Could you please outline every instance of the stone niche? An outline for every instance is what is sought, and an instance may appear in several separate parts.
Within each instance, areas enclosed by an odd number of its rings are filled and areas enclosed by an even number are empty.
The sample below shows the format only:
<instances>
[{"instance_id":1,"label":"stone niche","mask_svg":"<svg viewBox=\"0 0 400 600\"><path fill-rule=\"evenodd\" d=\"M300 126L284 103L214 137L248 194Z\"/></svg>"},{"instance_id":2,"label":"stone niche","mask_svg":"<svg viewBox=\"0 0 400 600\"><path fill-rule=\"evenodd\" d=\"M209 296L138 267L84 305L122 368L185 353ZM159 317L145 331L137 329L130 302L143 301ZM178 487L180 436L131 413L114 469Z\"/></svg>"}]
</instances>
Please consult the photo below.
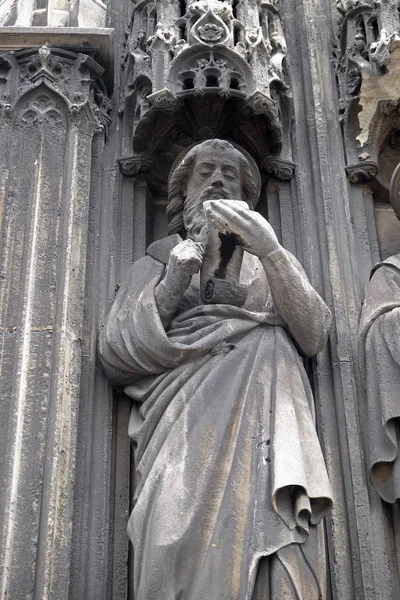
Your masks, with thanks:
<instances>
[{"instance_id":1,"label":"stone niche","mask_svg":"<svg viewBox=\"0 0 400 600\"><path fill-rule=\"evenodd\" d=\"M286 53L286 45L277 3L246 0L239 2L212 0L169 2L145 0L134 5L122 60L125 86L120 111L124 116L128 135L132 141L132 151L121 158L120 162L123 173L130 177L151 172L147 185L156 202L165 199L168 174L174 162L190 145L209 138L218 137L239 144L256 160L258 167L266 172L282 172L280 160L293 172L290 138L291 106L290 84Z\"/></svg>"},{"instance_id":2,"label":"stone niche","mask_svg":"<svg viewBox=\"0 0 400 600\"><path fill-rule=\"evenodd\" d=\"M361 3L351 2L337 4L342 15L340 23L340 45L337 64L337 71L341 95L340 100L341 117L346 144L347 164L346 169L350 182L354 184L370 182L374 209L376 230L380 255L384 259L400 251L400 224L390 203L389 192L391 178L395 168L400 161L400 34L399 14L392 3L378 3L366 1Z\"/></svg>"}]
</instances>

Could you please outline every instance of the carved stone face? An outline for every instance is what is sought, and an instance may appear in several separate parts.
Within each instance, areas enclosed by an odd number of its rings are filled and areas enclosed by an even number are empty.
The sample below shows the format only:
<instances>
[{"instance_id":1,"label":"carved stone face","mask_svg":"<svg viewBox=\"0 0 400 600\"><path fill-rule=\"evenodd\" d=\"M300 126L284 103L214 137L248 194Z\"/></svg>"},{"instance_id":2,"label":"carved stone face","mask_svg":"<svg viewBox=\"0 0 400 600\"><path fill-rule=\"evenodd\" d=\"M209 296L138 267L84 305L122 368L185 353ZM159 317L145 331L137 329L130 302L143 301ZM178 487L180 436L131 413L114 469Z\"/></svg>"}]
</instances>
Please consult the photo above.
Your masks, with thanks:
<instances>
[{"instance_id":1,"label":"carved stone face","mask_svg":"<svg viewBox=\"0 0 400 600\"><path fill-rule=\"evenodd\" d=\"M223 150L206 147L200 149L195 159L190 176L187 183L186 195L186 199L190 201L190 198L195 197L202 203L206 200L215 199L241 199L242 191L242 180L241 157L238 151L234 150Z\"/></svg>"},{"instance_id":2,"label":"carved stone face","mask_svg":"<svg viewBox=\"0 0 400 600\"><path fill-rule=\"evenodd\" d=\"M203 209L203 204L206 200L219 199L242 200L243 178L241 163L242 158L239 152L235 150L212 148L206 146L199 149L192 167L185 192L184 217L185 228L189 237L197 241L203 242L207 234L205 217Z\"/></svg>"}]
</instances>

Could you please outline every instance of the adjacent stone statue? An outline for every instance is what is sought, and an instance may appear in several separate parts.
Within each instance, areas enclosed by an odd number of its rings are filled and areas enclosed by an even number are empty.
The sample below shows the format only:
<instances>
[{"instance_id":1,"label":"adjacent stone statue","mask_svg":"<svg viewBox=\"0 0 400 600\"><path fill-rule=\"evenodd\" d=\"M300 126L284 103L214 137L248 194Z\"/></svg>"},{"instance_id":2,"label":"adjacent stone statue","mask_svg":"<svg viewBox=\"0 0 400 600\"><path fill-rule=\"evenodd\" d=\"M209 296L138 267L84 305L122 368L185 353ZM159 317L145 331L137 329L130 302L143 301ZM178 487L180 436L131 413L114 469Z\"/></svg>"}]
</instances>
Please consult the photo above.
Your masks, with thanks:
<instances>
[{"instance_id":1,"label":"adjacent stone statue","mask_svg":"<svg viewBox=\"0 0 400 600\"><path fill-rule=\"evenodd\" d=\"M102 332L99 348L103 367L110 380L124 390L138 408L131 416L130 433L135 449L137 480L134 506L127 529L134 548L134 600L317 600L325 597L324 533L318 524L331 508L331 489L315 428L312 391L299 352L312 357L324 346L332 318L328 308L310 284L298 261L281 247L271 226L254 208L260 191L260 177L251 159L225 141L209 140L191 149L170 176L168 209L169 237L151 244L145 257L134 263L128 280L121 286Z\"/></svg>"},{"instance_id":2,"label":"adjacent stone statue","mask_svg":"<svg viewBox=\"0 0 400 600\"><path fill-rule=\"evenodd\" d=\"M400 460L399 455L400 431L400 254L388 258L374 267L369 284L367 285L360 323L359 350L361 371L367 394L367 407L363 412L365 419L363 428L368 466L372 482L382 499L393 504L400 496ZM400 219L400 163L394 171L390 183L390 200L395 213Z\"/></svg>"},{"instance_id":3,"label":"adjacent stone statue","mask_svg":"<svg viewBox=\"0 0 400 600\"><path fill-rule=\"evenodd\" d=\"M374 268L370 282L366 289L366 294L360 324L360 351L362 372L367 391L367 403L365 435L368 464L373 484L383 500L393 504L400 496L400 459L399 455L400 433L400 254L385 260Z\"/></svg>"}]
</instances>

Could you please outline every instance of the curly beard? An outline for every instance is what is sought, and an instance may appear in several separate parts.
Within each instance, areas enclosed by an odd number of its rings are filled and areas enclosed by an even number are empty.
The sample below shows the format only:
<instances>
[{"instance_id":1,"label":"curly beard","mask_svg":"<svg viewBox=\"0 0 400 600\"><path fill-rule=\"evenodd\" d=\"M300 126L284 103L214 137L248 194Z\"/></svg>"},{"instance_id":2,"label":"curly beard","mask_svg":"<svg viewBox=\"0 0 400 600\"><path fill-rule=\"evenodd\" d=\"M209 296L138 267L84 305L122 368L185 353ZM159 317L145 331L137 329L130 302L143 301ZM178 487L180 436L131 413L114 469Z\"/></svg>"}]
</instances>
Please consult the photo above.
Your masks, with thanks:
<instances>
[{"instance_id":1,"label":"curly beard","mask_svg":"<svg viewBox=\"0 0 400 600\"><path fill-rule=\"evenodd\" d=\"M203 203L205 200L216 199L228 199L228 192L223 188L215 188L211 186L202 191L200 196L193 194L188 194L185 199L183 214L184 225L188 238L205 245L207 241L208 233L208 229L205 215L203 207Z\"/></svg>"},{"instance_id":2,"label":"curly beard","mask_svg":"<svg viewBox=\"0 0 400 600\"><path fill-rule=\"evenodd\" d=\"M197 202L187 206L185 202L184 215L184 224L187 235L187 238L192 239L193 241L201 243L205 245L208 237L208 229L202 204L197 201Z\"/></svg>"}]
</instances>

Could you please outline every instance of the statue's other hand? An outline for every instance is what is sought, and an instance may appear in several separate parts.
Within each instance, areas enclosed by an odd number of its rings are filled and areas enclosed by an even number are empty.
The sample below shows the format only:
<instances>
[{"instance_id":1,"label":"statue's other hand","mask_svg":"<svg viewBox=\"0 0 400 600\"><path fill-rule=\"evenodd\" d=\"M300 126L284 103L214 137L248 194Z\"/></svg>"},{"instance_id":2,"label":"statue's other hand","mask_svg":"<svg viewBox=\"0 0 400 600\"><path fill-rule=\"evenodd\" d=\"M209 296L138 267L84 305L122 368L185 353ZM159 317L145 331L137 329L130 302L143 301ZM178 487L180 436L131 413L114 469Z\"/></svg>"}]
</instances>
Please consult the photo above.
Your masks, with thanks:
<instances>
[{"instance_id":1,"label":"statue's other hand","mask_svg":"<svg viewBox=\"0 0 400 600\"><path fill-rule=\"evenodd\" d=\"M171 252L168 267L169 276L173 275L179 277L183 275L190 277L199 271L203 261L204 249L203 245L192 240L188 239L175 246Z\"/></svg>"},{"instance_id":2,"label":"statue's other hand","mask_svg":"<svg viewBox=\"0 0 400 600\"><path fill-rule=\"evenodd\" d=\"M200 244L189 239L180 243L174 247L170 254L167 270L164 279L157 286L155 292L156 302L163 325L167 327L177 310L183 294L190 284L192 275L198 272L201 267L203 261L204 247Z\"/></svg>"},{"instance_id":3,"label":"statue's other hand","mask_svg":"<svg viewBox=\"0 0 400 600\"><path fill-rule=\"evenodd\" d=\"M266 219L256 212L251 210L245 203L231 200L209 200L204 203L204 209L209 220L216 226L219 231L233 233L238 237L240 245L248 252L255 255L262 260L266 255L281 247L273 229Z\"/></svg>"}]
</instances>

